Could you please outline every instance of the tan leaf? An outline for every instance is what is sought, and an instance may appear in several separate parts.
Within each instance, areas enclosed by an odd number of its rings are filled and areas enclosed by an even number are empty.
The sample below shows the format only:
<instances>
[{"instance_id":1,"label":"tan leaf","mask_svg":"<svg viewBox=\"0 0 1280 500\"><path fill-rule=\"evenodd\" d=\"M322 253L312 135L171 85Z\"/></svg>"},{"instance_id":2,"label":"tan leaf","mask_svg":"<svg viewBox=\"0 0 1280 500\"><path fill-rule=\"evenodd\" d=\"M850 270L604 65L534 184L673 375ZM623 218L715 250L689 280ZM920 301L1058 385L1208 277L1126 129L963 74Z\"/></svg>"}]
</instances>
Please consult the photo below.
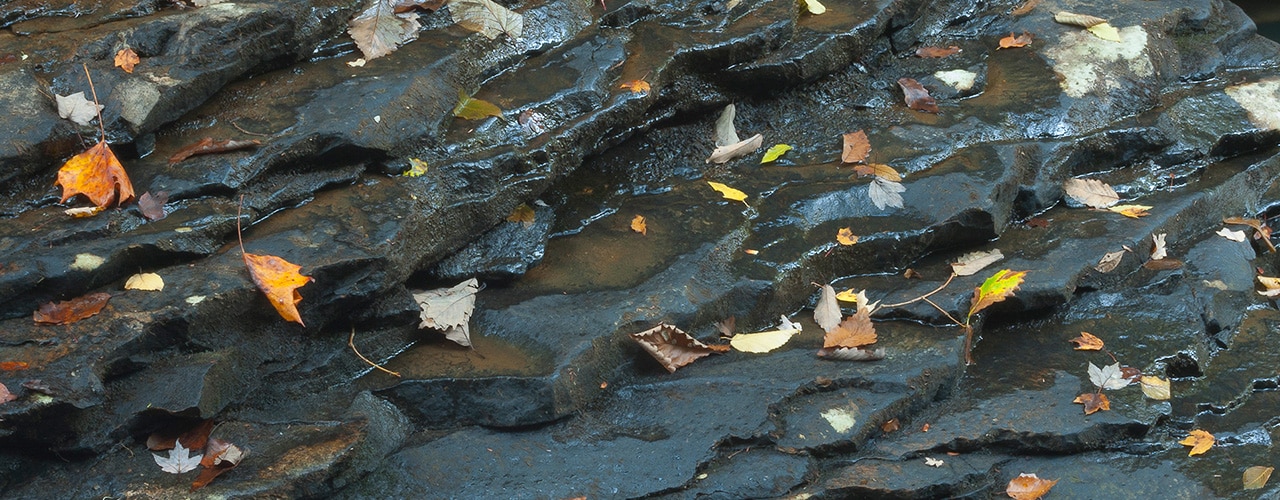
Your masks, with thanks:
<instances>
[{"instance_id":1,"label":"tan leaf","mask_svg":"<svg viewBox=\"0 0 1280 500\"><path fill-rule=\"evenodd\" d=\"M873 178L871 183L868 186L868 194L870 199L877 208L883 210L886 206L890 207L903 208L904 204L904 200L900 193L905 192L905 188L901 183L885 179L878 176Z\"/></svg>"},{"instance_id":2,"label":"tan leaf","mask_svg":"<svg viewBox=\"0 0 1280 500\"><path fill-rule=\"evenodd\" d=\"M994 249L989 251L978 251L965 254L958 258L956 262L951 263L952 271L959 276L968 276L978 272L990 265L1004 258L1002 252L998 249Z\"/></svg>"},{"instance_id":3,"label":"tan leaf","mask_svg":"<svg viewBox=\"0 0 1280 500\"><path fill-rule=\"evenodd\" d=\"M1178 259L1168 258L1157 260L1150 260L1144 263L1142 267L1151 270L1169 270L1178 269L1183 266L1183 262Z\"/></svg>"},{"instance_id":4,"label":"tan leaf","mask_svg":"<svg viewBox=\"0 0 1280 500\"><path fill-rule=\"evenodd\" d=\"M839 326L842 316L836 297L835 289L829 285L822 285L820 296L814 311L814 320L825 332L830 332Z\"/></svg>"},{"instance_id":5,"label":"tan leaf","mask_svg":"<svg viewBox=\"0 0 1280 500\"><path fill-rule=\"evenodd\" d=\"M1084 205L1094 208L1107 208L1119 202L1119 197L1112 187L1096 179L1079 179L1073 178L1065 181L1063 186L1067 195Z\"/></svg>"},{"instance_id":6,"label":"tan leaf","mask_svg":"<svg viewBox=\"0 0 1280 500\"><path fill-rule=\"evenodd\" d=\"M1235 217L1224 218L1224 223L1229 224L1243 224L1252 227L1255 231L1254 238L1259 240L1265 244L1272 253L1276 252L1276 249L1270 241L1271 229L1259 219Z\"/></svg>"},{"instance_id":7,"label":"tan leaf","mask_svg":"<svg viewBox=\"0 0 1280 500\"><path fill-rule=\"evenodd\" d=\"M963 51L960 47L953 45L946 47L921 47L916 50L915 55L921 58L943 58Z\"/></svg>"},{"instance_id":8,"label":"tan leaf","mask_svg":"<svg viewBox=\"0 0 1280 500\"><path fill-rule=\"evenodd\" d=\"M86 99L83 92L78 92L67 96L55 95L55 99L58 113L61 118L68 119L80 125L88 125L98 114L105 106L93 102Z\"/></svg>"},{"instance_id":9,"label":"tan leaf","mask_svg":"<svg viewBox=\"0 0 1280 500\"><path fill-rule=\"evenodd\" d=\"M1089 415L1098 411L1110 411L1110 405L1109 400L1103 393L1082 393L1072 402L1083 404L1085 414Z\"/></svg>"},{"instance_id":10,"label":"tan leaf","mask_svg":"<svg viewBox=\"0 0 1280 500\"><path fill-rule=\"evenodd\" d=\"M1107 273L1115 269L1121 261L1126 251L1122 250L1105 254L1095 267L1096 270L1103 273Z\"/></svg>"},{"instance_id":11,"label":"tan leaf","mask_svg":"<svg viewBox=\"0 0 1280 500\"><path fill-rule=\"evenodd\" d=\"M1208 451L1215 443L1215 437L1211 434L1203 430L1198 429L1190 431L1188 437L1178 442L1179 444L1192 447L1187 456L1193 456L1202 454Z\"/></svg>"},{"instance_id":12,"label":"tan leaf","mask_svg":"<svg viewBox=\"0 0 1280 500\"><path fill-rule=\"evenodd\" d=\"M522 15L514 12L491 0L450 0L448 4L451 17L455 23L469 30L477 32L490 39L495 39L499 34L504 34L513 40L517 39L522 35L524 19Z\"/></svg>"},{"instance_id":13,"label":"tan leaf","mask_svg":"<svg viewBox=\"0 0 1280 500\"><path fill-rule=\"evenodd\" d=\"M1140 379L1141 388L1146 397L1157 400L1169 400L1171 397L1171 385L1169 380L1154 376L1142 376Z\"/></svg>"},{"instance_id":14,"label":"tan leaf","mask_svg":"<svg viewBox=\"0 0 1280 500\"><path fill-rule=\"evenodd\" d=\"M1103 340L1087 332L1081 331L1080 336L1069 341L1076 344L1075 350L1091 350L1095 351L1100 350L1105 346Z\"/></svg>"},{"instance_id":15,"label":"tan leaf","mask_svg":"<svg viewBox=\"0 0 1280 500\"><path fill-rule=\"evenodd\" d=\"M733 122L736 116L736 106L732 103L726 105L717 119L714 126L715 140L714 144L717 148L742 142L737 133Z\"/></svg>"},{"instance_id":16,"label":"tan leaf","mask_svg":"<svg viewBox=\"0 0 1280 500\"><path fill-rule=\"evenodd\" d=\"M1040 479L1033 473L1021 473L1018 478L1013 478L1006 487L1006 494L1010 497L1016 500L1036 500L1044 496L1059 480L1054 480Z\"/></svg>"},{"instance_id":17,"label":"tan leaf","mask_svg":"<svg viewBox=\"0 0 1280 500\"><path fill-rule=\"evenodd\" d=\"M858 130L853 132L847 133L842 135L843 143L842 158L842 162L847 163L860 163L865 162L871 148L869 141L866 134L863 130Z\"/></svg>"},{"instance_id":18,"label":"tan leaf","mask_svg":"<svg viewBox=\"0 0 1280 500\"><path fill-rule=\"evenodd\" d=\"M1264 466L1251 466L1244 471L1242 479L1243 483L1242 489L1247 490L1261 489L1265 486L1274 470L1274 467Z\"/></svg>"},{"instance_id":19,"label":"tan leaf","mask_svg":"<svg viewBox=\"0 0 1280 500\"><path fill-rule=\"evenodd\" d=\"M140 273L132 276L125 282L124 289L129 290L160 291L164 289L164 282L160 275L153 273Z\"/></svg>"},{"instance_id":20,"label":"tan leaf","mask_svg":"<svg viewBox=\"0 0 1280 500\"><path fill-rule=\"evenodd\" d=\"M801 332L793 327L756 333L734 335L730 340L730 346L739 351L753 353L766 353L774 350L786 344L793 336Z\"/></svg>"},{"instance_id":21,"label":"tan leaf","mask_svg":"<svg viewBox=\"0 0 1280 500\"><path fill-rule=\"evenodd\" d=\"M421 308L419 329L430 328L444 332L446 338L463 346L471 346L469 327L469 320L474 310L475 296L479 289L479 284L477 278L471 278L450 288L435 289L412 294L415 300Z\"/></svg>"},{"instance_id":22,"label":"tan leaf","mask_svg":"<svg viewBox=\"0 0 1280 500\"><path fill-rule=\"evenodd\" d=\"M873 175L879 178L888 181L899 182L903 179L898 172L890 166L882 164L860 164L855 166L854 169L860 176Z\"/></svg>"},{"instance_id":23,"label":"tan leaf","mask_svg":"<svg viewBox=\"0 0 1280 500\"><path fill-rule=\"evenodd\" d=\"M348 23L348 32L367 60L375 59L391 53L401 45L417 38L420 27L416 14L408 14L396 15L391 0L369 0L365 9Z\"/></svg>"},{"instance_id":24,"label":"tan leaf","mask_svg":"<svg viewBox=\"0 0 1280 500\"><path fill-rule=\"evenodd\" d=\"M763 138L762 134L757 134L749 138L730 145L716 147L710 156L706 159L705 163L712 163L723 164L735 159L752 153L759 149L763 143Z\"/></svg>"},{"instance_id":25,"label":"tan leaf","mask_svg":"<svg viewBox=\"0 0 1280 500\"><path fill-rule=\"evenodd\" d=\"M645 331L628 335L639 344L670 373L696 360L709 355L717 351L670 324L662 323L655 327Z\"/></svg>"},{"instance_id":26,"label":"tan leaf","mask_svg":"<svg viewBox=\"0 0 1280 500\"><path fill-rule=\"evenodd\" d=\"M1258 276L1257 279L1264 287L1266 289L1258 292L1264 296L1273 297L1280 296L1280 278L1263 276Z\"/></svg>"},{"instance_id":27,"label":"tan leaf","mask_svg":"<svg viewBox=\"0 0 1280 500\"><path fill-rule=\"evenodd\" d=\"M140 61L139 56L130 48L119 49L114 58L114 66L119 67L127 73L132 73L134 68Z\"/></svg>"},{"instance_id":28,"label":"tan leaf","mask_svg":"<svg viewBox=\"0 0 1280 500\"><path fill-rule=\"evenodd\" d=\"M16 396L11 393L4 384L0 383L0 405L17 399Z\"/></svg>"},{"instance_id":29,"label":"tan leaf","mask_svg":"<svg viewBox=\"0 0 1280 500\"><path fill-rule=\"evenodd\" d=\"M836 241L841 245L847 246L856 244L858 240L858 236L854 235L849 227L846 227L839 230L836 236Z\"/></svg>"},{"instance_id":30,"label":"tan leaf","mask_svg":"<svg viewBox=\"0 0 1280 500\"><path fill-rule=\"evenodd\" d=\"M884 348L871 349L857 348L839 347L837 348L822 348L817 352L817 356L828 360L845 361L876 361L886 358L886 352Z\"/></svg>"},{"instance_id":31,"label":"tan leaf","mask_svg":"<svg viewBox=\"0 0 1280 500\"><path fill-rule=\"evenodd\" d=\"M647 235L647 226L645 217L641 215L635 215L630 224L630 228L635 232L639 233L643 235Z\"/></svg>"},{"instance_id":32,"label":"tan leaf","mask_svg":"<svg viewBox=\"0 0 1280 500\"><path fill-rule=\"evenodd\" d=\"M1105 19L1090 15L1080 14L1065 11L1055 13L1054 18L1055 22L1086 28L1088 28L1108 21Z\"/></svg>"},{"instance_id":33,"label":"tan leaf","mask_svg":"<svg viewBox=\"0 0 1280 500\"><path fill-rule=\"evenodd\" d=\"M878 338L870 318L870 310L860 308L857 313L849 316L835 328L827 332L824 338L824 348L848 347L852 348L859 347L875 343Z\"/></svg>"}]
</instances>

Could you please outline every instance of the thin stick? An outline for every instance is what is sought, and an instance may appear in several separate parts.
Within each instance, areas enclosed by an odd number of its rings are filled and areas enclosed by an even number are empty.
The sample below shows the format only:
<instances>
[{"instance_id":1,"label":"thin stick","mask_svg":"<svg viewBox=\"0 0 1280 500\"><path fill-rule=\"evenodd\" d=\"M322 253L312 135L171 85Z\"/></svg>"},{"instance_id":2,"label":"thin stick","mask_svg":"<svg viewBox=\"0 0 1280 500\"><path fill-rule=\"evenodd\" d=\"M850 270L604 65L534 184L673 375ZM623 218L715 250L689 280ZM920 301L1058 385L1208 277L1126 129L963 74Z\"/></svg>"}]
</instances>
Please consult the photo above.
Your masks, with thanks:
<instances>
[{"instance_id":1,"label":"thin stick","mask_svg":"<svg viewBox=\"0 0 1280 500\"><path fill-rule=\"evenodd\" d=\"M881 305L880 307L897 307L910 304L924 299L946 288L949 284L957 275L953 272L944 283L932 291L921 296L901 303ZM954 321L958 324L961 323L952 319Z\"/></svg>"},{"instance_id":2,"label":"thin stick","mask_svg":"<svg viewBox=\"0 0 1280 500\"><path fill-rule=\"evenodd\" d=\"M243 193L240 198L239 203L237 209L237 236L242 254L242 258L246 259L246 265L248 265L247 257L244 257L246 253L243 245L241 225L241 213L244 197Z\"/></svg>"},{"instance_id":3,"label":"thin stick","mask_svg":"<svg viewBox=\"0 0 1280 500\"><path fill-rule=\"evenodd\" d=\"M349 340L348 345L359 358L374 368L398 378L402 375L397 372L389 370L368 359L358 351L354 344L354 339L355 331L353 326Z\"/></svg>"},{"instance_id":4,"label":"thin stick","mask_svg":"<svg viewBox=\"0 0 1280 500\"><path fill-rule=\"evenodd\" d=\"M101 141L105 142L106 138L105 134L105 130L101 113L102 108L98 100L98 96L96 94L96 89L94 85L89 71L87 67L87 63L82 63L82 66L85 72L94 99L95 109L98 116L101 136Z\"/></svg>"},{"instance_id":5,"label":"thin stick","mask_svg":"<svg viewBox=\"0 0 1280 500\"><path fill-rule=\"evenodd\" d=\"M272 137L268 134L251 132L243 128L237 124L235 120L229 122L234 128L243 133L249 135L265 137Z\"/></svg>"},{"instance_id":6,"label":"thin stick","mask_svg":"<svg viewBox=\"0 0 1280 500\"><path fill-rule=\"evenodd\" d=\"M968 326L964 323L961 323L953 317L945 310L932 301L925 297L921 297L921 300L923 300L940 311L949 319L958 326Z\"/></svg>"}]
</instances>

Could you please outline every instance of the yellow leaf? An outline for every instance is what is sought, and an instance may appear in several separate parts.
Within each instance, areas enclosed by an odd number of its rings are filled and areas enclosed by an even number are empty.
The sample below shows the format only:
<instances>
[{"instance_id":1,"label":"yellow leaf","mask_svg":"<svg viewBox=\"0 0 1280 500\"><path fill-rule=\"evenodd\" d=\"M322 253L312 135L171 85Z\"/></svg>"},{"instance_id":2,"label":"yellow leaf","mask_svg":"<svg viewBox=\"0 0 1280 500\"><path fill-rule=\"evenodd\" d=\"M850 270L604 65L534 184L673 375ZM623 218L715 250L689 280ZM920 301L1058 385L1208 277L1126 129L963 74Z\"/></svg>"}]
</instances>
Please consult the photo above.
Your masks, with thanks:
<instances>
[{"instance_id":1,"label":"yellow leaf","mask_svg":"<svg viewBox=\"0 0 1280 500\"><path fill-rule=\"evenodd\" d=\"M648 93L651 89L650 84L644 80L635 80L627 82L618 85L621 88L629 90L633 93Z\"/></svg>"},{"instance_id":2,"label":"yellow leaf","mask_svg":"<svg viewBox=\"0 0 1280 500\"><path fill-rule=\"evenodd\" d=\"M1193 456L1202 454L1209 450L1215 442L1214 436L1206 431L1197 429L1190 432L1189 436L1178 443L1187 446L1193 447L1189 452L1188 456Z\"/></svg>"},{"instance_id":3,"label":"yellow leaf","mask_svg":"<svg viewBox=\"0 0 1280 500\"><path fill-rule=\"evenodd\" d=\"M483 100L471 98L461 91L459 91L459 100L452 112L452 114L456 117L472 120L481 119L490 116L502 118L502 110L492 103Z\"/></svg>"},{"instance_id":4,"label":"yellow leaf","mask_svg":"<svg viewBox=\"0 0 1280 500\"><path fill-rule=\"evenodd\" d=\"M522 203L521 205L517 206L507 218L506 221L522 223L527 227L531 226L535 220L535 211L527 204Z\"/></svg>"},{"instance_id":5,"label":"yellow leaf","mask_svg":"<svg viewBox=\"0 0 1280 500\"><path fill-rule=\"evenodd\" d=\"M63 193L60 202L64 202L76 194L83 194L97 206L105 208L113 203L122 204L134 198L133 187L122 165L104 139L97 144L84 152L69 159L58 171L56 185L61 185Z\"/></svg>"},{"instance_id":6,"label":"yellow leaf","mask_svg":"<svg viewBox=\"0 0 1280 500\"><path fill-rule=\"evenodd\" d=\"M404 172L402 175L408 177L417 177L426 173L428 169L428 163L417 158L410 158L410 169Z\"/></svg>"},{"instance_id":7,"label":"yellow leaf","mask_svg":"<svg viewBox=\"0 0 1280 500\"><path fill-rule=\"evenodd\" d=\"M800 3L804 10L813 15L819 15L825 13L826 9L821 3L816 0L800 0Z\"/></svg>"},{"instance_id":8,"label":"yellow leaf","mask_svg":"<svg viewBox=\"0 0 1280 500\"><path fill-rule=\"evenodd\" d=\"M1170 380L1164 379L1154 376L1141 376L1140 382L1143 393L1149 398L1157 400L1167 400L1171 398Z\"/></svg>"},{"instance_id":9,"label":"yellow leaf","mask_svg":"<svg viewBox=\"0 0 1280 500\"><path fill-rule=\"evenodd\" d=\"M1253 466L1246 469L1243 474L1243 489L1247 490L1260 489L1265 486L1275 467L1259 466Z\"/></svg>"},{"instance_id":10,"label":"yellow leaf","mask_svg":"<svg viewBox=\"0 0 1280 500\"><path fill-rule=\"evenodd\" d=\"M1009 269L1004 269L991 276L979 287L975 288L968 317L992 305L1008 298L1022 283L1027 271L1021 271L1015 272Z\"/></svg>"},{"instance_id":11,"label":"yellow leaf","mask_svg":"<svg viewBox=\"0 0 1280 500\"><path fill-rule=\"evenodd\" d=\"M125 282L124 289L129 290L160 291L164 288L163 279L158 274L152 273L140 273L132 276Z\"/></svg>"},{"instance_id":12,"label":"yellow leaf","mask_svg":"<svg viewBox=\"0 0 1280 500\"><path fill-rule=\"evenodd\" d=\"M1118 205L1107 208L1109 210L1131 218L1138 218L1150 215L1147 211L1154 207L1141 205Z\"/></svg>"},{"instance_id":13,"label":"yellow leaf","mask_svg":"<svg viewBox=\"0 0 1280 500\"><path fill-rule=\"evenodd\" d=\"M647 235L647 226L645 217L641 215L635 215L633 219L630 224L630 228L634 231L642 234L643 235Z\"/></svg>"},{"instance_id":14,"label":"yellow leaf","mask_svg":"<svg viewBox=\"0 0 1280 500\"><path fill-rule=\"evenodd\" d=\"M840 229L836 235L836 239L839 244L848 246L857 243L859 237L852 233L851 229L847 227Z\"/></svg>"},{"instance_id":15,"label":"yellow leaf","mask_svg":"<svg viewBox=\"0 0 1280 500\"><path fill-rule=\"evenodd\" d=\"M790 145L784 144L776 144L767 150L760 163L769 163L776 160L785 153L793 149Z\"/></svg>"},{"instance_id":16,"label":"yellow leaf","mask_svg":"<svg viewBox=\"0 0 1280 500\"><path fill-rule=\"evenodd\" d=\"M724 184L712 181L708 181L708 184L715 190L721 193L724 198L727 199L737 201L741 201L746 204L747 195L741 191L728 186Z\"/></svg>"},{"instance_id":17,"label":"yellow leaf","mask_svg":"<svg viewBox=\"0 0 1280 500\"><path fill-rule=\"evenodd\" d=\"M1117 29L1106 22L1103 22L1087 28L1088 31L1101 39L1117 42L1122 42L1122 40Z\"/></svg>"},{"instance_id":18,"label":"yellow leaf","mask_svg":"<svg viewBox=\"0 0 1280 500\"><path fill-rule=\"evenodd\" d=\"M861 297L865 297L865 291L861 292L856 292L851 288L836 294L835 298L840 301L857 303Z\"/></svg>"},{"instance_id":19,"label":"yellow leaf","mask_svg":"<svg viewBox=\"0 0 1280 500\"><path fill-rule=\"evenodd\" d=\"M281 316L285 319L305 326L296 307L302 298L297 289L315 279L299 273L301 266L293 264L277 256L243 253L243 258L253 280L260 290L264 293Z\"/></svg>"},{"instance_id":20,"label":"yellow leaf","mask_svg":"<svg viewBox=\"0 0 1280 500\"><path fill-rule=\"evenodd\" d=\"M735 349L743 352L758 353L766 353L776 349L787 343L791 337L800 332L798 329L782 329L778 330L756 333L734 335L730 340L730 345Z\"/></svg>"}]
</instances>

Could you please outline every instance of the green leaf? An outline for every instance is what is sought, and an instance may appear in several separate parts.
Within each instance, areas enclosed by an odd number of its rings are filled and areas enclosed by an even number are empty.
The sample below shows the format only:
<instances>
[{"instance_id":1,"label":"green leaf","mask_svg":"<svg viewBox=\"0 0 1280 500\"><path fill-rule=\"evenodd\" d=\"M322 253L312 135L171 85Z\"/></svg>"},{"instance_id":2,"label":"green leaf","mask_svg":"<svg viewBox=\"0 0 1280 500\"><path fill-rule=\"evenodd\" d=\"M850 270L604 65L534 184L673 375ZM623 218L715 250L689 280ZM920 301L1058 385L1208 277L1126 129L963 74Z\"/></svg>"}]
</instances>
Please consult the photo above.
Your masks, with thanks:
<instances>
[{"instance_id":1,"label":"green leaf","mask_svg":"<svg viewBox=\"0 0 1280 500\"><path fill-rule=\"evenodd\" d=\"M459 93L459 101L451 113L456 117L471 120L482 119L489 116L502 118L502 110L492 103L483 100L471 98L460 90Z\"/></svg>"},{"instance_id":2,"label":"green leaf","mask_svg":"<svg viewBox=\"0 0 1280 500\"><path fill-rule=\"evenodd\" d=\"M784 144L778 144L768 149L759 163L769 163L774 161L787 152L793 149L790 145Z\"/></svg>"},{"instance_id":3,"label":"green leaf","mask_svg":"<svg viewBox=\"0 0 1280 500\"><path fill-rule=\"evenodd\" d=\"M1008 269L1004 269L989 277L981 286L974 289L974 293L966 321L978 312L1013 295L1013 293L1023 281L1027 271L1021 271L1015 272Z\"/></svg>"}]
</instances>

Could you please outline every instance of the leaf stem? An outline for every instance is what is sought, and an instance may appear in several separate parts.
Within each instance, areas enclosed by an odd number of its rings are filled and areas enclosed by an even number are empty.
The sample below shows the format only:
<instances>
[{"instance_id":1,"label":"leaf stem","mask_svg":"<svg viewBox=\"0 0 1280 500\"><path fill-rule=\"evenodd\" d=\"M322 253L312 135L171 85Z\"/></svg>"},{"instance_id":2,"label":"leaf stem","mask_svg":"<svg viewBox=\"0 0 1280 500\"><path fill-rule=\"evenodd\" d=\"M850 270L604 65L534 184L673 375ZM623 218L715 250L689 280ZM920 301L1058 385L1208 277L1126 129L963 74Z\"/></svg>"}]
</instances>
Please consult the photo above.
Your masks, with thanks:
<instances>
[{"instance_id":1,"label":"leaf stem","mask_svg":"<svg viewBox=\"0 0 1280 500\"><path fill-rule=\"evenodd\" d=\"M242 258L246 259L246 266L247 262L246 252L243 245L241 222L241 212L244 198L244 194L241 195L237 209L236 227L237 229L237 237L242 254Z\"/></svg>"},{"instance_id":2,"label":"leaf stem","mask_svg":"<svg viewBox=\"0 0 1280 500\"><path fill-rule=\"evenodd\" d=\"M96 89L94 85L89 71L87 67L87 63L82 63L82 66L85 72L88 82L90 86L92 95L94 99L95 108L98 118L101 137L101 141L106 142L105 130L101 113L102 107L99 102L96 93Z\"/></svg>"},{"instance_id":3,"label":"leaf stem","mask_svg":"<svg viewBox=\"0 0 1280 500\"><path fill-rule=\"evenodd\" d=\"M880 306L881 308L894 307L898 307L916 302L925 299L930 296L937 293L947 287L949 284L957 275L953 272L942 285L931 291L919 297L899 303L891 304L885 304ZM958 326L961 323L952 318L952 321L957 323ZM947 311L943 311L945 315ZM934 307L938 307L935 304ZM939 310L943 310L940 307ZM948 316L950 318L949 313Z\"/></svg>"},{"instance_id":4,"label":"leaf stem","mask_svg":"<svg viewBox=\"0 0 1280 500\"><path fill-rule=\"evenodd\" d=\"M354 353L362 360L374 368L398 378L402 376L400 373L393 371L387 369L370 360L360 353L354 344L355 329L352 327L351 333L348 344Z\"/></svg>"}]
</instances>

